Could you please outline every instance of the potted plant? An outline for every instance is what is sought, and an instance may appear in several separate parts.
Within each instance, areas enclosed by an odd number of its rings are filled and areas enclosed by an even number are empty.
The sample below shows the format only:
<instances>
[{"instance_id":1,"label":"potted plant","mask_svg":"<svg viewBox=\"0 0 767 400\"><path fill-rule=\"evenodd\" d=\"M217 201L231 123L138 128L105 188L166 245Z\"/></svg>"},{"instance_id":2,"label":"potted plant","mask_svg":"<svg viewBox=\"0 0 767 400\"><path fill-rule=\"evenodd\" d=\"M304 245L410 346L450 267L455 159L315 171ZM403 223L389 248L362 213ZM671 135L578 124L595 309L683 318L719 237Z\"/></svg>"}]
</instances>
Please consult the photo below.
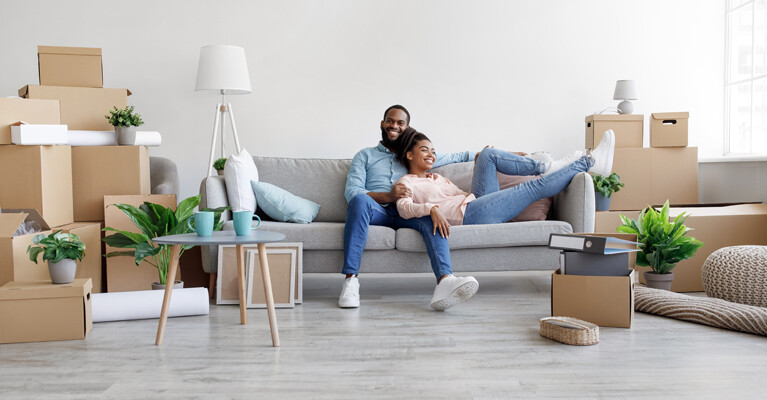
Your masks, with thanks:
<instances>
[{"instance_id":1,"label":"potted plant","mask_svg":"<svg viewBox=\"0 0 767 400\"><path fill-rule=\"evenodd\" d=\"M613 192L618 192L621 188L625 186L624 183L620 182L620 177L617 173L613 172L607 177L594 173L592 175L595 191L595 205L596 211L608 211L610 207L610 199Z\"/></svg>"},{"instance_id":2,"label":"potted plant","mask_svg":"<svg viewBox=\"0 0 767 400\"><path fill-rule=\"evenodd\" d=\"M108 253L104 257L128 256L133 257L137 266L145 260L158 270L159 281L152 285L153 289L164 289L171 260L171 245L153 243L152 238L170 235L187 233L192 232L187 224L200 200L200 194L183 200L178 205L175 211L167 207L146 201L139 207L126 204L113 204L121 210L134 222L140 233L118 230L107 226L102 230L116 232L102 239L109 246L131 250L116 251ZM213 209L202 209L202 211L214 211L214 230L221 230L223 223L221 219L221 213L231 207L226 206ZM175 287L183 287L183 282L175 281ZM194 246L182 246L181 253L187 250Z\"/></svg>"},{"instance_id":3,"label":"potted plant","mask_svg":"<svg viewBox=\"0 0 767 400\"><path fill-rule=\"evenodd\" d=\"M44 261L47 261L52 283L57 284L64 284L73 282L75 277L77 264L75 260L81 261L84 255L86 246L76 234L63 233L59 230L46 236L45 234L36 235L33 239L33 245L27 246L27 252L31 261L37 263L38 256L42 253Z\"/></svg>"},{"instance_id":4,"label":"potted plant","mask_svg":"<svg viewBox=\"0 0 767 400\"><path fill-rule=\"evenodd\" d=\"M135 138L136 127L141 126L144 122L141 118L140 114L134 112L134 106L126 106L125 108L119 109L115 106L105 117L115 128L116 137L118 144L125 145L132 145Z\"/></svg>"},{"instance_id":5,"label":"potted plant","mask_svg":"<svg viewBox=\"0 0 767 400\"><path fill-rule=\"evenodd\" d=\"M218 175L223 175L225 164L227 160L227 158L219 158L213 163L213 167L217 172Z\"/></svg>"},{"instance_id":6,"label":"potted plant","mask_svg":"<svg viewBox=\"0 0 767 400\"><path fill-rule=\"evenodd\" d=\"M686 213L681 213L670 223L669 218L669 204L668 199L659 212L651 207L647 207L641 212L635 221L620 214L622 225L617 228L617 232L636 234L641 249L636 258L636 264L640 266L650 266L652 271L643 272L648 287L669 290L674 276L672 270L677 263L693 256L698 249L705 244L693 237L685 236L691 229L682 224L687 217Z\"/></svg>"}]
</instances>

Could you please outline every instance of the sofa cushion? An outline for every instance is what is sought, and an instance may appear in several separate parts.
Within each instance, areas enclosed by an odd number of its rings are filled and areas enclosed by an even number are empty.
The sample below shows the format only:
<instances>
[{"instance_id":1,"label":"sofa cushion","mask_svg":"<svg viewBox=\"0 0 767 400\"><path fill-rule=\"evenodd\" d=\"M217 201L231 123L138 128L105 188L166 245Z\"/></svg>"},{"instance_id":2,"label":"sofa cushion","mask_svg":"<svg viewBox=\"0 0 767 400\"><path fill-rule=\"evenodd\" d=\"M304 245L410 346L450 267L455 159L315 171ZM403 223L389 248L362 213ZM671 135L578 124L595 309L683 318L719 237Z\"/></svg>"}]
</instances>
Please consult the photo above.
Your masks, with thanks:
<instances>
[{"instance_id":1,"label":"sofa cushion","mask_svg":"<svg viewBox=\"0 0 767 400\"><path fill-rule=\"evenodd\" d=\"M310 223L316 216L320 209L320 205L309 200L296 196L289 192L275 185L264 182L251 181L253 189L256 196L258 207L261 209L271 218L278 221L306 224Z\"/></svg>"},{"instance_id":2,"label":"sofa cushion","mask_svg":"<svg viewBox=\"0 0 767 400\"><path fill-rule=\"evenodd\" d=\"M466 249L529 246L547 246L550 233L572 233L572 227L568 223L560 221L530 221L513 223L478 225L464 225L451 227L449 242L451 249ZM397 230L396 237L396 246L398 250L407 251L425 252L426 248L420 233L414 230L405 228Z\"/></svg>"},{"instance_id":3,"label":"sofa cushion","mask_svg":"<svg viewBox=\"0 0 767 400\"><path fill-rule=\"evenodd\" d=\"M344 224L335 222L313 222L309 224L300 224L270 221L263 221L258 230L272 231L286 234L285 242L303 242L303 250L343 250L343 240ZM365 250L389 250L395 248L395 230L387 227L379 226L370 226ZM222 230L233 230L233 221L227 221Z\"/></svg>"},{"instance_id":4,"label":"sofa cushion","mask_svg":"<svg viewBox=\"0 0 767 400\"><path fill-rule=\"evenodd\" d=\"M322 207L314 220L318 222L344 222L348 205L345 199L344 194L346 179L350 166L351 160L286 158L276 157L262 157L254 156L254 161L258 169L259 181L275 185L299 197L313 201Z\"/></svg>"},{"instance_id":5,"label":"sofa cushion","mask_svg":"<svg viewBox=\"0 0 767 400\"><path fill-rule=\"evenodd\" d=\"M224 168L224 175L226 183L227 193L229 204L232 208L232 211L248 211L255 212L257 204L255 195L251 187L251 181L259 181L259 173L251 158L250 154L244 148L239 154L233 155L228 158Z\"/></svg>"}]
</instances>

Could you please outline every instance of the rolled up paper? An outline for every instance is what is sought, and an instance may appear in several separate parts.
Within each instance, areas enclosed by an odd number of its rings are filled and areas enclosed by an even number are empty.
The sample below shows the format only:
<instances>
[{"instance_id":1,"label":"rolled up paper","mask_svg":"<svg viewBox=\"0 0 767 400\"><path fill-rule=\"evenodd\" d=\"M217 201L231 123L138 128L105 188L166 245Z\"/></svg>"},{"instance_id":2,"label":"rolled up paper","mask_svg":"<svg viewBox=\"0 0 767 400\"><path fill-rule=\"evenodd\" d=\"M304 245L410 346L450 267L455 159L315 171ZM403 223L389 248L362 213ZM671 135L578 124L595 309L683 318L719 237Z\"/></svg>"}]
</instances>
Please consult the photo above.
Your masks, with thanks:
<instances>
[{"instance_id":1,"label":"rolled up paper","mask_svg":"<svg viewBox=\"0 0 767 400\"><path fill-rule=\"evenodd\" d=\"M137 131L133 145L150 146L160 146L162 141L161 134L155 131Z\"/></svg>"},{"instance_id":2,"label":"rolled up paper","mask_svg":"<svg viewBox=\"0 0 767 400\"><path fill-rule=\"evenodd\" d=\"M92 322L121 321L130 320L159 318L161 313L163 299L165 290L151 290L145 291L102 293L92 294ZM168 312L169 317L200 315L209 315L209 300L207 288L185 288L183 289L173 289Z\"/></svg>"},{"instance_id":3,"label":"rolled up paper","mask_svg":"<svg viewBox=\"0 0 767 400\"><path fill-rule=\"evenodd\" d=\"M95 146L118 145L114 131L94 131L72 130L67 131L67 144L71 146Z\"/></svg>"}]
</instances>

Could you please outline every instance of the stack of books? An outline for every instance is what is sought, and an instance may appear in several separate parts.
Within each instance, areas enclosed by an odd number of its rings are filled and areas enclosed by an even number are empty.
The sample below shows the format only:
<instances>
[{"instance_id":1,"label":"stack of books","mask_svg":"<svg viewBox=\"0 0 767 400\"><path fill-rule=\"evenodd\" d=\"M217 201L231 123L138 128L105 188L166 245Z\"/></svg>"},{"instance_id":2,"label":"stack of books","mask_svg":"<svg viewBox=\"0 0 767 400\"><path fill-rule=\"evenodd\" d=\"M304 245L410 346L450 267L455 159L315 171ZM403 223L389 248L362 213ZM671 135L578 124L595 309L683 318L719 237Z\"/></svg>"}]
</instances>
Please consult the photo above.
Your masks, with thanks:
<instances>
[{"instance_id":1,"label":"stack of books","mask_svg":"<svg viewBox=\"0 0 767 400\"><path fill-rule=\"evenodd\" d=\"M548 248L561 250L560 257L560 273L564 275L609 276L626 276L630 274L629 263L629 254L638 251L638 242L631 241L610 237L568 234L551 234Z\"/></svg>"}]
</instances>

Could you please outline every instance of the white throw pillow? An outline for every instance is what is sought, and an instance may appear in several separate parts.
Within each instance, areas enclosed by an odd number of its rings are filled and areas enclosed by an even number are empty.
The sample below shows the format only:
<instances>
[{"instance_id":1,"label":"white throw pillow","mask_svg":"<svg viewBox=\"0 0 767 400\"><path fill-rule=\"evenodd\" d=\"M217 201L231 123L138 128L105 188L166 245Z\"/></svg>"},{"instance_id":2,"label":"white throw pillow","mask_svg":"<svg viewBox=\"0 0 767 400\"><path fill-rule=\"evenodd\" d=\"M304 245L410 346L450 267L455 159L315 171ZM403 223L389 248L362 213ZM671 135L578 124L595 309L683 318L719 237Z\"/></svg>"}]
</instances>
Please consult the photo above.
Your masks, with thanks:
<instances>
[{"instance_id":1,"label":"white throw pillow","mask_svg":"<svg viewBox=\"0 0 767 400\"><path fill-rule=\"evenodd\" d=\"M251 155L244 148L239 154L230 156L225 164L224 175L229 203L233 211L250 211L255 212L256 208L256 198L251 185L251 181L259 181L258 171Z\"/></svg>"}]
</instances>

